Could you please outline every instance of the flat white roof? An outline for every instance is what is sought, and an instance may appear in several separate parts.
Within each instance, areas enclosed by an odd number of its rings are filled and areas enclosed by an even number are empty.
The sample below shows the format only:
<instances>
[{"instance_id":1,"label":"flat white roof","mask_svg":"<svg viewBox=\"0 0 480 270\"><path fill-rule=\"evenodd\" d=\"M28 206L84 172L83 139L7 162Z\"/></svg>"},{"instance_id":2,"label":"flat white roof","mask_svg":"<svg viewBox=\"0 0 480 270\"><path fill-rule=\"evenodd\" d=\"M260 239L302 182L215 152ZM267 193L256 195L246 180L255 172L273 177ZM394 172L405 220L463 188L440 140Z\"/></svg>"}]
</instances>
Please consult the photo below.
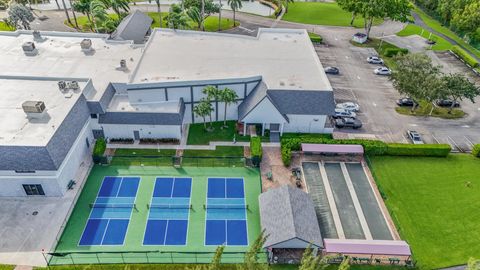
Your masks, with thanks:
<instances>
[{"instance_id":1,"label":"flat white roof","mask_svg":"<svg viewBox=\"0 0 480 270\"><path fill-rule=\"evenodd\" d=\"M306 31L291 29L260 29L257 37L253 37L220 33L213 33L164 29L155 29L146 46L145 51L130 82L134 83L151 82L162 82L210 80L251 77L261 75L269 89L308 90L332 90L331 86Z\"/></svg>"},{"instance_id":2,"label":"flat white roof","mask_svg":"<svg viewBox=\"0 0 480 270\"><path fill-rule=\"evenodd\" d=\"M16 79L0 79L0 145L14 145L37 146L42 146L46 145L54 133L64 120L81 94L81 91L68 91L72 95L67 98L59 90L57 80ZM22 103L26 101L44 101L46 108L46 112L42 119L29 119L23 110ZM79 82L80 89L84 89L88 82Z\"/></svg>"},{"instance_id":3,"label":"flat white roof","mask_svg":"<svg viewBox=\"0 0 480 270\"><path fill-rule=\"evenodd\" d=\"M148 103L136 104L132 104L129 102L128 95L125 94L121 95L115 95L112 99L108 107L107 111L120 112L145 112L168 113L178 113L180 110L180 102L179 100L160 102Z\"/></svg>"},{"instance_id":4,"label":"flat white roof","mask_svg":"<svg viewBox=\"0 0 480 270\"><path fill-rule=\"evenodd\" d=\"M30 31L18 31L16 32L0 32L0 75L7 75L41 77L59 77L92 79L93 85L97 91L88 99L99 99L109 82L128 82L130 74L137 64L142 52L141 48L132 46L131 42L107 40L108 35L82 33L40 32L45 39L43 42L34 41ZM38 51L37 56L26 56L22 49L22 43L33 40ZM91 39L94 51L90 53L81 52L80 42L85 38ZM116 69L120 66L121 59L125 59L129 69L125 71Z\"/></svg>"}]
</instances>

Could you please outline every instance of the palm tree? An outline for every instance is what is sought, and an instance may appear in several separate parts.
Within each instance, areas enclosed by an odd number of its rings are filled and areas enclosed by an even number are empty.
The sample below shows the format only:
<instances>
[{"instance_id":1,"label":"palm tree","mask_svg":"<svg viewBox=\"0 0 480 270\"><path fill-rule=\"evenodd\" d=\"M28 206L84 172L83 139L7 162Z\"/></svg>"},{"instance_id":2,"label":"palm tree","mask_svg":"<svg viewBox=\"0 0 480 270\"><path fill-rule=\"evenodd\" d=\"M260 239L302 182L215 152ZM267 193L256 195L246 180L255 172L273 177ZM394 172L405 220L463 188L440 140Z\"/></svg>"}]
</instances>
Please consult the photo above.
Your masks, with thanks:
<instances>
[{"instance_id":1,"label":"palm tree","mask_svg":"<svg viewBox=\"0 0 480 270\"><path fill-rule=\"evenodd\" d=\"M157 12L159 16L159 24L160 28L163 28L163 25L161 11L160 0L155 0L157 7Z\"/></svg>"},{"instance_id":2,"label":"palm tree","mask_svg":"<svg viewBox=\"0 0 480 270\"><path fill-rule=\"evenodd\" d=\"M203 31L205 31L204 25L205 13L205 0L201 0L201 19L200 23L201 21L200 27L201 25L200 29Z\"/></svg>"},{"instance_id":3,"label":"palm tree","mask_svg":"<svg viewBox=\"0 0 480 270\"><path fill-rule=\"evenodd\" d=\"M67 9L66 6L65 0L62 0L63 8L65 12L67 20L70 25L74 25L72 23Z\"/></svg>"},{"instance_id":4,"label":"palm tree","mask_svg":"<svg viewBox=\"0 0 480 270\"><path fill-rule=\"evenodd\" d=\"M203 118L204 126L205 130L210 131L207 127L206 122L206 116L210 116L210 123L211 121L211 112L213 111L213 107L210 102L206 99L201 99L199 103L195 106L193 110L195 114L196 115Z\"/></svg>"},{"instance_id":5,"label":"palm tree","mask_svg":"<svg viewBox=\"0 0 480 270\"><path fill-rule=\"evenodd\" d=\"M188 17L186 13L181 7L181 6L177 4L173 4L170 6L170 10L166 18L167 22L167 27L169 27L175 29L182 28L186 28L188 25Z\"/></svg>"},{"instance_id":6,"label":"palm tree","mask_svg":"<svg viewBox=\"0 0 480 270\"><path fill-rule=\"evenodd\" d=\"M89 23L89 26L92 31L94 31L93 26L91 15L91 8L90 10L91 5L90 5L92 0L78 0L73 3L72 9L86 15L87 19Z\"/></svg>"},{"instance_id":7,"label":"palm tree","mask_svg":"<svg viewBox=\"0 0 480 270\"><path fill-rule=\"evenodd\" d=\"M94 27L94 31L98 33L98 23L101 22L105 21L108 17L105 4L99 0L92 0L90 4L90 11L92 15L92 22Z\"/></svg>"},{"instance_id":8,"label":"palm tree","mask_svg":"<svg viewBox=\"0 0 480 270\"><path fill-rule=\"evenodd\" d=\"M102 0L102 1L107 9L110 8L121 18L121 14L123 10L123 12L127 12L130 10L129 7L129 0Z\"/></svg>"},{"instance_id":9,"label":"palm tree","mask_svg":"<svg viewBox=\"0 0 480 270\"><path fill-rule=\"evenodd\" d=\"M295 1L293 0L283 0L285 4L285 13L288 13L288 9L289 3L293 3Z\"/></svg>"},{"instance_id":10,"label":"palm tree","mask_svg":"<svg viewBox=\"0 0 480 270\"><path fill-rule=\"evenodd\" d=\"M233 26L235 26L236 18L236 10L242 8L242 0L227 0L228 2L228 3L233 11Z\"/></svg>"},{"instance_id":11,"label":"palm tree","mask_svg":"<svg viewBox=\"0 0 480 270\"><path fill-rule=\"evenodd\" d=\"M221 14L222 4L221 0L219 0L219 20L218 31L219 31L223 30L221 28Z\"/></svg>"},{"instance_id":12,"label":"palm tree","mask_svg":"<svg viewBox=\"0 0 480 270\"><path fill-rule=\"evenodd\" d=\"M236 101L238 97L237 93L231 89L227 88L224 89L219 92L219 101L224 102L224 127L227 127L226 123L227 113L227 106L231 104L238 102Z\"/></svg>"},{"instance_id":13,"label":"palm tree","mask_svg":"<svg viewBox=\"0 0 480 270\"><path fill-rule=\"evenodd\" d=\"M77 29L79 28L77 18L75 12L75 10L72 4L71 0L67 0L69 1L69 4L71 8L75 24L75 28Z\"/></svg>"}]
</instances>

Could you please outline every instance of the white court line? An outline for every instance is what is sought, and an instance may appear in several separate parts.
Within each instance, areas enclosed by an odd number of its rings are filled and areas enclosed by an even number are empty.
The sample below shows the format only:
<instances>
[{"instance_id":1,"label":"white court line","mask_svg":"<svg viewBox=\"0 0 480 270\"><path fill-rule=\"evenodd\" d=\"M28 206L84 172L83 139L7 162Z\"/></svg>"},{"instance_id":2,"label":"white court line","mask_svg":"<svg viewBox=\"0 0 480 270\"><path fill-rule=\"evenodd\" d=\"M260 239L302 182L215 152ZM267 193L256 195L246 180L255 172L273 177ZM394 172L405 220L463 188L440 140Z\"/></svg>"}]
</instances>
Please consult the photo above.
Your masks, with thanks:
<instances>
[{"instance_id":1,"label":"white court line","mask_svg":"<svg viewBox=\"0 0 480 270\"><path fill-rule=\"evenodd\" d=\"M331 188L329 183L327 174L325 169L323 165L323 163L319 162L318 164L319 166L322 179L325 189L327 197L327 199L329 203L332 214L332 215L339 239L345 239L345 235L344 233L342 224L339 215Z\"/></svg>"},{"instance_id":2,"label":"white court line","mask_svg":"<svg viewBox=\"0 0 480 270\"><path fill-rule=\"evenodd\" d=\"M362 228L364 232L367 241L368 240L373 240L373 238L370 231L363 212L358 198L356 193L354 189L354 187L344 162L341 162L340 164L342 172L343 172L345 181L347 185L347 187L352 198L353 203Z\"/></svg>"}]
</instances>

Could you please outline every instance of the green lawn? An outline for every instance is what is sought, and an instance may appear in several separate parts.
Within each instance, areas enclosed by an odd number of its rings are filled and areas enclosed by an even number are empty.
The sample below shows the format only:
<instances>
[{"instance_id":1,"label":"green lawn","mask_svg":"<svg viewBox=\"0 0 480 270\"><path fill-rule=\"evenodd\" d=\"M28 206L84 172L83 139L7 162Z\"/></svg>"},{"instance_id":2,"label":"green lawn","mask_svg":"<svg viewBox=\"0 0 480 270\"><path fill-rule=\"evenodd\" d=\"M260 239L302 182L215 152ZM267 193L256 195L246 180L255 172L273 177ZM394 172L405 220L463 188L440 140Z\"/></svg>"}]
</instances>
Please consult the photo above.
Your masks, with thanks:
<instances>
[{"instance_id":1,"label":"green lawn","mask_svg":"<svg viewBox=\"0 0 480 270\"><path fill-rule=\"evenodd\" d=\"M12 270L16 267L15 266L11 265L0 265L0 270Z\"/></svg>"},{"instance_id":2,"label":"green lawn","mask_svg":"<svg viewBox=\"0 0 480 270\"><path fill-rule=\"evenodd\" d=\"M207 167L219 166L228 167L239 167L244 166L245 162L244 157L244 148L237 146L217 146L215 150L185 150L183 153L182 166Z\"/></svg>"},{"instance_id":3,"label":"green lawn","mask_svg":"<svg viewBox=\"0 0 480 270\"><path fill-rule=\"evenodd\" d=\"M192 157L243 157L244 153L243 147L239 146L218 146L217 145L216 150L186 150L183 152L183 156Z\"/></svg>"},{"instance_id":4,"label":"green lawn","mask_svg":"<svg viewBox=\"0 0 480 270\"><path fill-rule=\"evenodd\" d=\"M445 27L439 22L428 15L423 11L419 8L415 6L414 10L421 18L425 23L427 25L434 30L445 35L454 40L459 44L460 44L466 48L466 49L480 58L480 51L469 44L465 42L465 41L452 31Z\"/></svg>"},{"instance_id":5,"label":"green lawn","mask_svg":"<svg viewBox=\"0 0 480 270\"><path fill-rule=\"evenodd\" d=\"M110 165L127 166L171 166L173 163L173 159L172 157L176 155L176 150L170 149L116 149L115 154L111 161Z\"/></svg>"},{"instance_id":6,"label":"green lawn","mask_svg":"<svg viewBox=\"0 0 480 270\"><path fill-rule=\"evenodd\" d=\"M136 156L173 156L176 154L176 150L172 149L116 149L115 151L115 155Z\"/></svg>"},{"instance_id":7,"label":"green lawn","mask_svg":"<svg viewBox=\"0 0 480 270\"><path fill-rule=\"evenodd\" d=\"M431 269L463 264L471 257L480 258L480 231L477 227L480 223L480 159L466 154L452 154L445 158L399 157L371 157L372 170L379 188L386 197L386 204L398 228L402 238L410 244L415 258L420 268Z\"/></svg>"},{"instance_id":8,"label":"green lawn","mask_svg":"<svg viewBox=\"0 0 480 270\"><path fill-rule=\"evenodd\" d=\"M447 119L455 119L464 117L465 113L460 109L455 108L448 114L448 108L442 107L434 107L432 114L430 116L430 112L432 108L433 104L428 102L422 101L413 113L410 107L396 107L395 109L397 113L405 115L424 117L427 116L442 118Z\"/></svg>"},{"instance_id":9,"label":"green lawn","mask_svg":"<svg viewBox=\"0 0 480 270\"><path fill-rule=\"evenodd\" d=\"M205 31L209 32L213 32L218 31L218 16L209 16L205 21ZM82 31L91 31L87 16L81 16L77 17L77 21ZM159 28L160 26L159 17L157 12L149 12L146 14L153 19L152 28ZM233 20L226 18L222 18L221 22L222 30L229 29L233 27ZM188 23L189 25L189 30L198 30L196 23L190 20ZM169 12L162 12L163 27L165 28L167 24L165 20ZM110 18L116 19L119 17L115 14L109 14ZM66 20L65 24L70 27L73 27ZM237 21L236 26L240 25Z\"/></svg>"},{"instance_id":10,"label":"green lawn","mask_svg":"<svg viewBox=\"0 0 480 270\"><path fill-rule=\"evenodd\" d=\"M424 37L423 38L435 40L436 44L432 46L432 50L440 51L445 50L450 50L453 45L443 38L433 34L430 37L430 32L417 25L412 24L408 24L404 29L397 33L398 36L402 36L402 37L406 36L417 35Z\"/></svg>"},{"instance_id":11,"label":"green lawn","mask_svg":"<svg viewBox=\"0 0 480 270\"><path fill-rule=\"evenodd\" d=\"M341 9L336 3L318 2L295 2L289 4L288 13L284 14L282 20L301 23L319 25L344 26L350 26L351 14ZM360 16L354 20L354 27L362 28L364 21ZM383 20L375 20L374 25L382 24Z\"/></svg>"},{"instance_id":12,"label":"green lawn","mask_svg":"<svg viewBox=\"0 0 480 270\"><path fill-rule=\"evenodd\" d=\"M236 131L236 121L227 121L227 127L223 129L223 121L219 121L217 122L213 122L212 125L214 129L213 131L206 131L203 123L190 124L188 137L187 144L192 145L208 145L210 141L233 141L234 135L237 142L238 141L249 141L250 137L248 136L243 136L239 135ZM211 125L208 122L207 125Z\"/></svg>"},{"instance_id":13,"label":"green lawn","mask_svg":"<svg viewBox=\"0 0 480 270\"><path fill-rule=\"evenodd\" d=\"M13 28L5 24L5 22L1 21L0 22L0 31L15 31L15 28Z\"/></svg>"}]
</instances>

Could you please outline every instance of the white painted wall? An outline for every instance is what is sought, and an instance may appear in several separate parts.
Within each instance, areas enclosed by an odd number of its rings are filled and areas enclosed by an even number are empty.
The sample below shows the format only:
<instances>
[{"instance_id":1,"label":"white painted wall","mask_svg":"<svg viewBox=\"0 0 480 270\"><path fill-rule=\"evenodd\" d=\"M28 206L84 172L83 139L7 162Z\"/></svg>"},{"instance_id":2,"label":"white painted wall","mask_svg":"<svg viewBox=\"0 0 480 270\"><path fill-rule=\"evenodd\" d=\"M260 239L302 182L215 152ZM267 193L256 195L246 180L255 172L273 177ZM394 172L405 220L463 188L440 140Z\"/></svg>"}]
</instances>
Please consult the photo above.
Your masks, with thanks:
<instances>
[{"instance_id":1,"label":"white painted wall","mask_svg":"<svg viewBox=\"0 0 480 270\"><path fill-rule=\"evenodd\" d=\"M83 160L91 159L91 150L93 147L93 137L91 131L89 122L87 122L68 153L60 167L57 171L38 171L34 173L15 173L15 171L0 171L0 180L1 184L0 193L0 197L16 197L27 196L23 188L22 184L41 184L46 196L52 196L61 197L66 192L68 182L74 178ZM87 147L86 139L90 142L90 147Z\"/></svg>"},{"instance_id":2,"label":"white painted wall","mask_svg":"<svg viewBox=\"0 0 480 270\"><path fill-rule=\"evenodd\" d=\"M103 124L103 126L105 137L112 138L134 138L134 131L139 131L140 138L174 138L181 139L181 125L127 125L107 124Z\"/></svg>"},{"instance_id":3,"label":"white painted wall","mask_svg":"<svg viewBox=\"0 0 480 270\"><path fill-rule=\"evenodd\" d=\"M325 129L325 124L327 120L327 116L323 115L287 115L289 122L284 124L284 132L303 133L328 133L328 129Z\"/></svg>"},{"instance_id":4,"label":"white painted wall","mask_svg":"<svg viewBox=\"0 0 480 270\"><path fill-rule=\"evenodd\" d=\"M242 121L246 123L284 123L286 122L284 118L278 111L268 98L264 98L254 109L252 109Z\"/></svg>"}]
</instances>

